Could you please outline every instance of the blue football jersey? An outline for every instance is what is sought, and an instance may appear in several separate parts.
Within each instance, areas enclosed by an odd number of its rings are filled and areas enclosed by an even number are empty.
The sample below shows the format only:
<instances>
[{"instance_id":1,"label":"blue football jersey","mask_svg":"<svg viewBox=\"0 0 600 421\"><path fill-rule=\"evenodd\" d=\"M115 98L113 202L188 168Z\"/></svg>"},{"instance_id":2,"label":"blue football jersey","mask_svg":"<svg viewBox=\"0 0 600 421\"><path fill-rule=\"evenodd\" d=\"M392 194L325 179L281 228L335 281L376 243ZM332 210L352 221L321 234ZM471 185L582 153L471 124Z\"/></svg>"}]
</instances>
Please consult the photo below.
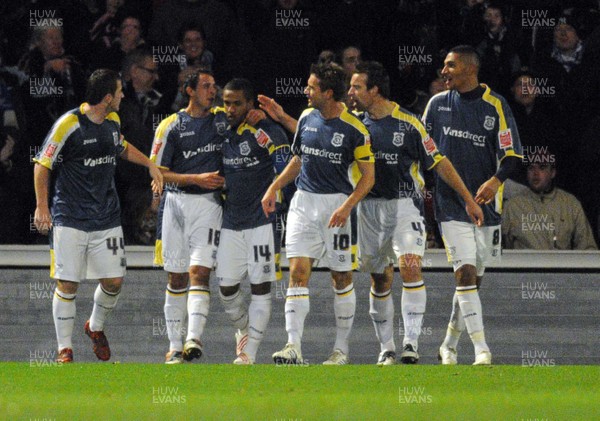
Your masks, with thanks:
<instances>
[{"instance_id":1,"label":"blue football jersey","mask_svg":"<svg viewBox=\"0 0 600 421\"><path fill-rule=\"evenodd\" d=\"M311 193L325 194L342 193L350 195L353 191L356 184L360 178L360 172L354 161L374 162L369 133L363 123L345 107L339 117L331 119L324 119L318 110L311 108L306 109L300 117L292 146L292 153L301 157L302 167L296 182L297 188Z\"/></svg>"},{"instance_id":2,"label":"blue football jersey","mask_svg":"<svg viewBox=\"0 0 600 421\"><path fill-rule=\"evenodd\" d=\"M431 170L438 162L444 158L418 118L395 103L395 107L390 115L380 119L374 119L366 112L361 115L362 120L370 133L375 162L375 184L367 197L391 199L404 198L412 198L416 206L421 209L423 201L422 192L424 185L422 166Z\"/></svg>"},{"instance_id":3,"label":"blue football jersey","mask_svg":"<svg viewBox=\"0 0 600 421\"><path fill-rule=\"evenodd\" d=\"M222 147L223 161L223 169L225 180L225 198L222 228L237 230L253 228L274 222L275 214L271 214L268 219L264 214L261 202L263 196L275 177L276 172L273 154L278 148L282 148L289 144L286 134L280 126L267 119L259 122L256 127L245 123L236 128L231 128L226 132Z\"/></svg>"},{"instance_id":4,"label":"blue football jersey","mask_svg":"<svg viewBox=\"0 0 600 421\"><path fill-rule=\"evenodd\" d=\"M493 176L497 171L501 160L508 156L520 157L521 147L518 131L511 111L504 98L482 83L481 88L483 94L474 98L466 98L454 90L439 93L430 99L423 116L424 125L437 144L441 152L451 160L470 192L475 195L480 186ZM439 177L436 177L435 206L436 218L440 222L453 220L467 222L471 222L465 210L464 200ZM502 186L497 193L495 202L482 207L484 214L484 225L500 225L500 215L502 208Z\"/></svg>"},{"instance_id":5,"label":"blue football jersey","mask_svg":"<svg viewBox=\"0 0 600 421\"><path fill-rule=\"evenodd\" d=\"M78 109L74 109L62 115L52 127L34 161L52 171L52 182L54 190L50 208L54 226L65 226L88 232L106 230L120 225L120 206L114 182L114 177L117 159L127 146L126 142L121 139L119 116L111 112L101 124L93 123L84 113L84 103Z\"/></svg>"},{"instance_id":6,"label":"blue football jersey","mask_svg":"<svg viewBox=\"0 0 600 421\"><path fill-rule=\"evenodd\" d=\"M221 145L227 126L224 109L216 107L211 109L210 115L199 118L192 117L183 110L171 115L162 121L156 131L150 159L162 168L167 169L179 174L198 174L217 171L221 171ZM184 186L170 185L168 182L164 189L174 191L181 191L194 194L201 194L211 192L196 185Z\"/></svg>"}]
</instances>

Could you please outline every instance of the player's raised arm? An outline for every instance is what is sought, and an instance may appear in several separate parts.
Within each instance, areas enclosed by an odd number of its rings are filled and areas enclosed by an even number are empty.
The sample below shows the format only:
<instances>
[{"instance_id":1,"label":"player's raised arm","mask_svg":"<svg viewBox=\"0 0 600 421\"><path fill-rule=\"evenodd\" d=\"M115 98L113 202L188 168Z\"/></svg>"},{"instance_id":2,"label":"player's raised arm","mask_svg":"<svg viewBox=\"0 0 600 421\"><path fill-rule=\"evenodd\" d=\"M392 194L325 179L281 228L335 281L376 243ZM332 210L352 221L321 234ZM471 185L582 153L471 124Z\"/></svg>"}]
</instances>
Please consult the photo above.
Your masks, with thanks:
<instances>
[{"instance_id":1,"label":"player's raised arm","mask_svg":"<svg viewBox=\"0 0 600 421\"><path fill-rule=\"evenodd\" d=\"M259 107L263 110L275 121L279 123L286 128L289 132L293 133L296 131L298 120L295 119L287 114L283 109L281 105L276 102L273 98L270 98L264 95L258 95Z\"/></svg>"}]
</instances>

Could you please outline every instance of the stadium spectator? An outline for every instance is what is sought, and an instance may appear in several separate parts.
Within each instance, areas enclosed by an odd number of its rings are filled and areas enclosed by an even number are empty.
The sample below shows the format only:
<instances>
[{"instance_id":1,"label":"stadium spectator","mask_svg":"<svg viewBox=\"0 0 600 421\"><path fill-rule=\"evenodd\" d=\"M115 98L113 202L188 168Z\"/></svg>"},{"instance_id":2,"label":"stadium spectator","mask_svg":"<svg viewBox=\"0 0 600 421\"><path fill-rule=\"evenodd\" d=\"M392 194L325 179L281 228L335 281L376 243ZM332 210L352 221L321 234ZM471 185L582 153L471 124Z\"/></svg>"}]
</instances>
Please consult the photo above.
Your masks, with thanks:
<instances>
[{"instance_id":1,"label":"stadium spectator","mask_svg":"<svg viewBox=\"0 0 600 421\"><path fill-rule=\"evenodd\" d=\"M189 74L193 73L194 69L202 69L213 73L215 65L215 58L212 52L206 49L206 37L202 27L194 23L189 23L183 25L178 32L178 50L182 53L177 55L175 60L167 60L168 57L160 56L154 57L160 64L160 75L159 88L165 95L165 101L171 104L176 102L177 106L172 107L173 111L177 111L181 108L186 106L188 101L187 95L180 89L183 82ZM188 67L192 70L184 72Z\"/></svg>"},{"instance_id":2,"label":"stadium spectator","mask_svg":"<svg viewBox=\"0 0 600 421\"><path fill-rule=\"evenodd\" d=\"M219 68L215 70L215 77L218 84L227 81L234 75L247 72L250 65L250 58L251 50L250 39L244 26L236 17L230 7L218 0L167 0L155 11L149 31L148 38L153 46L177 46L177 34L182 26L192 23L202 27L205 34L206 48L213 52L219 63Z\"/></svg>"},{"instance_id":3,"label":"stadium spectator","mask_svg":"<svg viewBox=\"0 0 600 421\"><path fill-rule=\"evenodd\" d=\"M62 28L54 26L41 26L33 28L32 43L32 49L22 56L19 63L19 69L29 77L28 83L22 85L22 94L26 116L26 127L20 129L25 130L28 146L38 147L55 120L63 113L77 106L82 98L85 87L84 73L81 65L73 56L67 55L63 47L63 33Z\"/></svg>"},{"instance_id":4,"label":"stadium spectator","mask_svg":"<svg viewBox=\"0 0 600 421\"><path fill-rule=\"evenodd\" d=\"M151 51L146 49L135 49L126 56L123 63L123 76L125 81L123 90L124 96L120 106L121 131L127 141L147 156L150 155L154 132L160 121L169 114L168 106L163 102L162 94L153 88L158 78L158 64L153 59ZM152 195L150 185L150 178L144 168L128 162L123 162L117 168L115 181L121 204L122 223L126 244L142 244L149 245L154 243L154 234L150 221L155 221L156 216L151 209Z\"/></svg>"},{"instance_id":5,"label":"stadium spectator","mask_svg":"<svg viewBox=\"0 0 600 421\"><path fill-rule=\"evenodd\" d=\"M541 86L544 80L537 77L531 72L524 71L518 73L514 76L509 103L519 130L519 134L525 155L532 153L541 153L552 154L556 160L556 164L560 171L566 164L562 159L567 156L572 145L565 141L567 135L552 117L553 113L548 107L548 103L537 98L555 95L555 88L546 86ZM511 178L522 184L526 184L526 166L521 166L519 171ZM554 183L566 189L573 188L557 178Z\"/></svg>"},{"instance_id":6,"label":"stadium spectator","mask_svg":"<svg viewBox=\"0 0 600 421\"><path fill-rule=\"evenodd\" d=\"M345 48L341 49L338 55L336 62L341 65L348 79L351 78L356 69L357 65L361 62L362 57L361 55L361 51L358 47L354 46L346 46Z\"/></svg>"},{"instance_id":7,"label":"stadium spectator","mask_svg":"<svg viewBox=\"0 0 600 421\"><path fill-rule=\"evenodd\" d=\"M108 49L112 46L119 35L119 23L123 18L120 14L124 13L122 7L124 3L124 0L106 0L105 5L104 12L94 23L89 32L92 45L96 48Z\"/></svg>"},{"instance_id":8,"label":"stadium spectator","mask_svg":"<svg viewBox=\"0 0 600 421\"><path fill-rule=\"evenodd\" d=\"M103 43L97 47L91 58L92 62L92 67L99 67L110 68L114 70L120 70L121 65L126 55L135 49L143 47L146 45L145 41L142 36L143 31L140 20L136 17L132 16L127 16L122 21L119 27L118 37L112 39L109 45Z\"/></svg>"},{"instance_id":9,"label":"stadium spectator","mask_svg":"<svg viewBox=\"0 0 600 421\"><path fill-rule=\"evenodd\" d=\"M502 227L504 246L509 249L562 250L593 250L597 249L592 230L580 202L572 195L554 185L556 170L552 157L544 154L528 155L527 179L529 188L523 193L512 198L507 202L503 214Z\"/></svg>"},{"instance_id":10,"label":"stadium spectator","mask_svg":"<svg viewBox=\"0 0 600 421\"><path fill-rule=\"evenodd\" d=\"M318 56L317 63L320 64L328 64L332 62L335 62L335 53L331 50L327 49L321 51Z\"/></svg>"},{"instance_id":11,"label":"stadium spectator","mask_svg":"<svg viewBox=\"0 0 600 421\"><path fill-rule=\"evenodd\" d=\"M566 131L570 137L580 134L581 129L586 125L591 117L597 115L600 110L600 100L596 94L600 88L600 81L597 77L597 69L596 58L591 54L586 54L586 44L584 40L590 29L584 30L586 16L592 12L583 9L567 9L558 20L553 32L553 42L551 51L537 50L532 65L532 71L546 86L555 90L555 94L539 99L549 103L555 111L553 117Z\"/></svg>"},{"instance_id":12,"label":"stadium spectator","mask_svg":"<svg viewBox=\"0 0 600 421\"><path fill-rule=\"evenodd\" d=\"M508 27L504 9L499 3L491 3L486 7L483 18L485 23L485 35L483 39L475 48L480 56L481 64L479 76L479 80L489 85L493 89L502 95L508 97L513 74L517 72L521 66L521 62L516 50L516 46L517 40L512 30Z\"/></svg>"},{"instance_id":13,"label":"stadium spectator","mask_svg":"<svg viewBox=\"0 0 600 421\"><path fill-rule=\"evenodd\" d=\"M464 44L476 45L484 39L485 29L485 22L483 18L485 11L485 0L463 0L463 4L460 8L459 13L460 18L458 26L454 21L455 28L457 25L459 34L458 44ZM448 46L455 45L457 44L448 44L444 43L443 45Z\"/></svg>"},{"instance_id":14,"label":"stadium spectator","mask_svg":"<svg viewBox=\"0 0 600 421\"><path fill-rule=\"evenodd\" d=\"M27 193L33 193L33 189L23 180L29 180L30 166L27 152L23 146L18 132L14 127L0 126L0 204L2 202L3 222L0 226L0 244L13 244L29 242L30 233L29 202Z\"/></svg>"}]
</instances>

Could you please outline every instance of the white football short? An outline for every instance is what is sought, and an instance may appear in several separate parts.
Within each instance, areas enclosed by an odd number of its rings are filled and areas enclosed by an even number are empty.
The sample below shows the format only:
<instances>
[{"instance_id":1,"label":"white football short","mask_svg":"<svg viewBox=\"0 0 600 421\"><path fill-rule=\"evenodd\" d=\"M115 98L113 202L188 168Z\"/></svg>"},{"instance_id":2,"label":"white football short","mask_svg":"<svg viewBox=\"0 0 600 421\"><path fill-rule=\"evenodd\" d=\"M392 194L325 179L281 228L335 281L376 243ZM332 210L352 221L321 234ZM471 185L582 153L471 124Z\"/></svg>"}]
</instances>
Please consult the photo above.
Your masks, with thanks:
<instances>
[{"instance_id":1,"label":"white football short","mask_svg":"<svg viewBox=\"0 0 600 421\"><path fill-rule=\"evenodd\" d=\"M380 274L384 273L384 269L391 264L397 263L401 255L410 254L423 256L425 248L426 236L424 220L411 198L389 200L385 199L365 199L358 204L358 236L359 266L361 271Z\"/></svg>"},{"instance_id":2,"label":"white football short","mask_svg":"<svg viewBox=\"0 0 600 421\"><path fill-rule=\"evenodd\" d=\"M251 284L259 284L276 280L276 274L279 269L278 264L279 249L275 243L275 225L270 223L259 227L241 230L222 229L219 248L217 254L216 276L220 286L233 286L238 284L248 276Z\"/></svg>"},{"instance_id":3,"label":"white football short","mask_svg":"<svg viewBox=\"0 0 600 421\"><path fill-rule=\"evenodd\" d=\"M301 257L306 257L320 260L323 265L334 271L344 272L353 270L356 266L355 251L356 247L353 243L352 228L354 222L351 216L344 227L328 228L328 222L334 211L341 206L348 196L344 194L317 194L299 190L293 196L288 213L286 232L286 258Z\"/></svg>"},{"instance_id":4,"label":"white football short","mask_svg":"<svg viewBox=\"0 0 600 421\"><path fill-rule=\"evenodd\" d=\"M119 278L124 276L126 271L126 263L122 227L115 227L107 230L87 232L64 226L54 226L52 230L51 253L51 271L50 276L55 279L74 282L79 282L84 279L96 279Z\"/></svg>"},{"instance_id":5,"label":"white football short","mask_svg":"<svg viewBox=\"0 0 600 421\"><path fill-rule=\"evenodd\" d=\"M449 262L451 262L455 271L465 264L475 266L477 270L477 276L482 276L487 265L499 261L501 256L501 225L478 227L472 223L456 221L440 222L440 229L446 250Z\"/></svg>"},{"instance_id":6,"label":"white football short","mask_svg":"<svg viewBox=\"0 0 600 421\"><path fill-rule=\"evenodd\" d=\"M200 194L188 194L168 191L166 194L162 225L162 258L165 271L176 273L187 273L190 266L201 266L209 268L213 268L215 264L222 220L222 207L214 193Z\"/></svg>"}]
</instances>

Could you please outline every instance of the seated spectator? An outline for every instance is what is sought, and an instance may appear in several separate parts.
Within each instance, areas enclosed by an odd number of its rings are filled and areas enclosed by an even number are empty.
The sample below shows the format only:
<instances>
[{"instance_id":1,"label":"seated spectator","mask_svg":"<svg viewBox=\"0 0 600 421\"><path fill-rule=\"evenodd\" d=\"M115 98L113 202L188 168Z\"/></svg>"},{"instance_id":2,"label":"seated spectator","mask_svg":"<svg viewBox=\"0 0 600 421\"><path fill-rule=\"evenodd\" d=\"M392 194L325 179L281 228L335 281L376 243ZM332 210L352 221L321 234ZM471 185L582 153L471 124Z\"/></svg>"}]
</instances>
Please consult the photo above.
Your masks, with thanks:
<instances>
[{"instance_id":1,"label":"seated spectator","mask_svg":"<svg viewBox=\"0 0 600 421\"><path fill-rule=\"evenodd\" d=\"M215 55L218 59L219 68L214 70L217 83L223 83L228 80L234 75L238 76L242 73L247 72L251 64L251 40L247 33L245 26L235 15L227 2L212 0L166 0L154 11L152 22L149 29L148 39L152 45L173 46L178 43L178 33L181 26L191 23L201 26L204 32L207 46Z\"/></svg>"},{"instance_id":2,"label":"seated spectator","mask_svg":"<svg viewBox=\"0 0 600 421\"><path fill-rule=\"evenodd\" d=\"M119 112L121 123L121 131L126 140L149 157L154 135L154 131L159 122L170 114L168 109L162 100L163 96L153 87L158 78L158 64L153 60L152 51L144 49L135 49L126 56L123 64L124 96L121 102ZM148 212L151 202L152 195L150 187L151 180L145 168L123 161L117 166L116 181L117 189L121 203L122 217L122 223L126 244L153 244L153 234L144 229L147 225L145 218L153 219L157 216Z\"/></svg>"},{"instance_id":3,"label":"seated spectator","mask_svg":"<svg viewBox=\"0 0 600 421\"><path fill-rule=\"evenodd\" d=\"M544 80L545 84L555 90L555 94L544 99L555 111L553 116L567 131L570 136L578 135L577 131L581 129L600 109L600 104L597 93L600 88L600 80L597 76L597 65L591 55L587 53L585 39L591 28L581 23L587 21L587 15L592 13L582 9L567 9L557 21L553 34L553 42L551 51L537 51L533 60L532 69L536 75Z\"/></svg>"},{"instance_id":4,"label":"seated spectator","mask_svg":"<svg viewBox=\"0 0 600 421\"><path fill-rule=\"evenodd\" d=\"M476 45L481 41L484 36L484 22L482 18L485 12L484 1L482 0L464 0L459 12L459 26L458 30L459 34L455 44L444 42L446 40L442 39L441 41L444 46L448 48L456 45L465 44Z\"/></svg>"},{"instance_id":5,"label":"seated spectator","mask_svg":"<svg viewBox=\"0 0 600 421\"><path fill-rule=\"evenodd\" d=\"M543 102L544 98L555 94L555 88L547 86L542 86L544 80L534 76L533 72L523 71L515 75L511 90L511 96L508 100L516 122L525 155L537 153L553 154L556 158L556 164L558 175L554 181L555 185L568 190L572 187L561 177L567 173L568 169L564 160L572 150L572 143L565 141L567 135L556 122L547 102ZM526 184L526 172L527 168L523 166L521 171L514 178L518 183Z\"/></svg>"},{"instance_id":6,"label":"seated spectator","mask_svg":"<svg viewBox=\"0 0 600 421\"><path fill-rule=\"evenodd\" d=\"M178 51L182 53L177 55L177 60L171 60L166 57L158 57L158 61L161 65L160 70L160 77L159 88L166 96L165 101L171 104L175 102L179 105L180 103L187 104L188 100L180 94L178 88L182 84L178 83L179 75L186 69L193 69L202 68L209 71L214 71L215 62L215 58L212 52L206 49L207 42L205 33L202 27L194 23L187 23L182 26L178 33ZM179 111L179 106L173 111ZM187 75L189 72L183 72Z\"/></svg>"},{"instance_id":7,"label":"seated spectator","mask_svg":"<svg viewBox=\"0 0 600 421\"><path fill-rule=\"evenodd\" d=\"M505 248L509 249L564 250L593 250L597 249L592 230L579 201L572 195L554 186L553 181L556 174L555 167L547 155L531 155L526 158L529 162L527 173L529 189L522 194L516 196L509 200L504 208L502 224L502 230Z\"/></svg>"},{"instance_id":8,"label":"seated spectator","mask_svg":"<svg viewBox=\"0 0 600 421\"><path fill-rule=\"evenodd\" d=\"M23 55L19 63L19 69L28 76L29 81L22 85L24 104L24 109L27 118L26 127L28 142L31 146L40 146L55 120L65 112L76 107L81 103L85 88L85 79L83 70L80 64L73 56L67 55L63 47L63 37L62 28L53 26L42 26L34 28L32 38L32 49Z\"/></svg>"},{"instance_id":9,"label":"seated spectator","mask_svg":"<svg viewBox=\"0 0 600 421\"><path fill-rule=\"evenodd\" d=\"M505 20L504 12L501 6L496 3L492 3L486 9L483 17L486 27L485 32L485 36L476 48L481 60L479 79L504 96L508 96L510 90L510 86L512 75L520 69L521 63L516 51L516 39L512 32L508 27Z\"/></svg>"},{"instance_id":10,"label":"seated spectator","mask_svg":"<svg viewBox=\"0 0 600 421\"><path fill-rule=\"evenodd\" d=\"M140 20L136 17L132 16L127 16L120 24L117 37L111 38L110 44L106 45L105 43L95 49L94 55L92 57L92 68L109 68L116 71L120 71L121 64L127 54L137 48L143 48L146 44L142 36L142 28Z\"/></svg>"},{"instance_id":11,"label":"seated spectator","mask_svg":"<svg viewBox=\"0 0 600 421\"><path fill-rule=\"evenodd\" d=\"M318 64L328 64L335 61L335 53L331 50L327 49L320 51L317 61Z\"/></svg>"},{"instance_id":12,"label":"seated spectator","mask_svg":"<svg viewBox=\"0 0 600 421\"><path fill-rule=\"evenodd\" d=\"M180 67L195 66L200 66L205 69L212 72L213 70L215 60L214 55L212 52L206 49L206 36L204 30L199 25L193 24L189 24L183 26L180 30L178 36L178 43L184 54L185 60Z\"/></svg>"},{"instance_id":13,"label":"seated spectator","mask_svg":"<svg viewBox=\"0 0 600 421\"><path fill-rule=\"evenodd\" d=\"M30 243L35 237L29 229L31 205L30 198L33 194L33 184L30 176L32 172L26 151L21 143L19 132L13 127L3 127L0 123L0 201L2 209L3 222L0 226L0 244L17 244Z\"/></svg>"},{"instance_id":14,"label":"seated spectator","mask_svg":"<svg viewBox=\"0 0 600 421\"><path fill-rule=\"evenodd\" d=\"M361 51L358 47L352 46L347 46L339 51L338 54L336 63L339 63L343 70L346 76L346 91L348 91L350 87L350 81L352 76L361 60ZM349 108L353 106L347 98L344 101Z\"/></svg>"},{"instance_id":15,"label":"seated spectator","mask_svg":"<svg viewBox=\"0 0 600 421\"><path fill-rule=\"evenodd\" d=\"M352 75L361 61L361 51L358 47L352 46L347 46L339 52L337 61L341 66L345 73L349 80Z\"/></svg>"},{"instance_id":16,"label":"seated spectator","mask_svg":"<svg viewBox=\"0 0 600 421\"><path fill-rule=\"evenodd\" d=\"M119 34L119 27L118 23L122 18L123 8L124 0L106 0L105 5L104 12L94 23L89 32L91 41L96 48L102 46L107 49L110 48Z\"/></svg>"}]
</instances>

